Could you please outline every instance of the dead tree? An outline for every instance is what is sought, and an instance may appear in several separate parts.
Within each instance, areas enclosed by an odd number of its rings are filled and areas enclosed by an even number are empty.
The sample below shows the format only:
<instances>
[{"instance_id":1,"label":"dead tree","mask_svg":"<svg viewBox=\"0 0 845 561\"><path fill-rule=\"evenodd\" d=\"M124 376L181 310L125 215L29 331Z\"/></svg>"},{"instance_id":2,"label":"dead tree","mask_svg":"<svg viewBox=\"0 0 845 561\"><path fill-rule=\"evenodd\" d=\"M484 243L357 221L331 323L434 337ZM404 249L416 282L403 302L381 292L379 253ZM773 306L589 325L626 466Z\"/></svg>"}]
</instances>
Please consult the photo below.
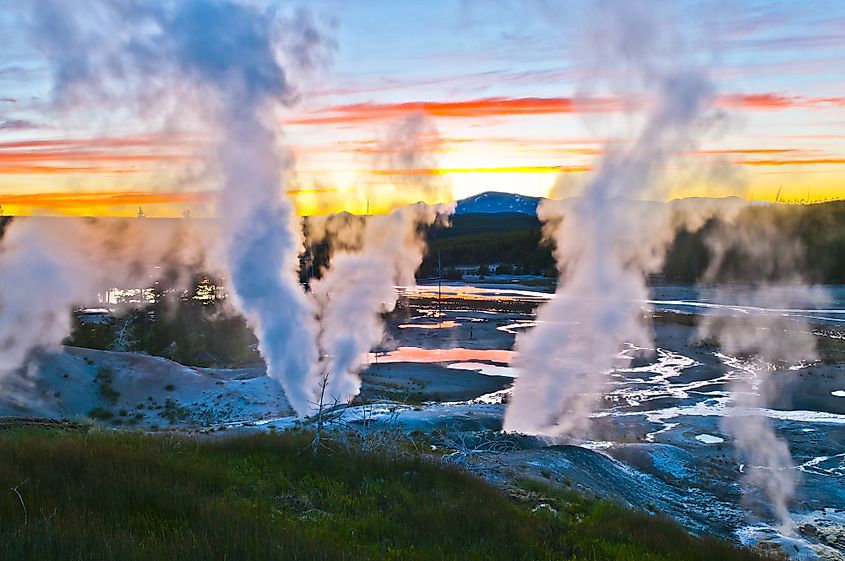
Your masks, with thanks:
<instances>
[{"instance_id":1,"label":"dead tree","mask_svg":"<svg viewBox=\"0 0 845 561\"><path fill-rule=\"evenodd\" d=\"M316 418L315 435L311 444L312 454L316 455L321 444L323 429L325 401L326 395L326 389L328 385L329 374L328 370L326 370L320 382L319 386L320 392L318 401L315 405L317 410L315 414Z\"/></svg>"},{"instance_id":2,"label":"dead tree","mask_svg":"<svg viewBox=\"0 0 845 561\"><path fill-rule=\"evenodd\" d=\"M26 484L30 480L26 479L10 490L18 497L18 498L22 506L24 517L24 526L28 526L28 512L23 498L20 492L19 493L19 488Z\"/></svg>"},{"instance_id":3,"label":"dead tree","mask_svg":"<svg viewBox=\"0 0 845 561\"><path fill-rule=\"evenodd\" d=\"M474 463L483 455L489 455L493 456L518 449L519 447L512 436L502 432L487 430L475 431L477 432L457 431L438 431L433 434L439 445L452 451L441 456L442 460L449 463L467 466Z\"/></svg>"}]
</instances>

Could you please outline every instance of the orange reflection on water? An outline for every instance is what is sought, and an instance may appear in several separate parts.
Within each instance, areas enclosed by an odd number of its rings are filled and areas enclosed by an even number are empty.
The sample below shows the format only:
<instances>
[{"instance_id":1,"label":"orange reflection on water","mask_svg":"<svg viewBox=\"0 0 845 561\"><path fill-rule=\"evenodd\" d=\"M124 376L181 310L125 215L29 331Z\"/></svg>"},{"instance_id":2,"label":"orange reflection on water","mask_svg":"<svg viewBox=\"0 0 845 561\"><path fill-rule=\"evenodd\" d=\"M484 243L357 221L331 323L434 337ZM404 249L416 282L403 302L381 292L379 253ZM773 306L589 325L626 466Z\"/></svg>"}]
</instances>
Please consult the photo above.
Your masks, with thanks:
<instances>
[{"instance_id":1,"label":"orange reflection on water","mask_svg":"<svg viewBox=\"0 0 845 561\"><path fill-rule=\"evenodd\" d=\"M419 285L411 287L401 287L402 294L411 297L435 299L451 299L485 301L526 302L541 302L551 299L551 293L528 289L524 287L513 287L503 284L501 288L481 287L470 285L448 285L439 287L435 285Z\"/></svg>"},{"instance_id":2,"label":"orange reflection on water","mask_svg":"<svg viewBox=\"0 0 845 561\"><path fill-rule=\"evenodd\" d=\"M384 354L378 353L370 353L370 362L408 362L425 363L448 362L485 361L509 364L513 359L514 351L497 349L472 349L460 348L428 349L416 347L400 347Z\"/></svg>"},{"instance_id":3,"label":"orange reflection on water","mask_svg":"<svg viewBox=\"0 0 845 561\"><path fill-rule=\"evenodd\" d=\"M402 324L398 325L398 328L403 329L415 328L422 329L444 329L453 328L459 326L460 324L456 322L451 320L447 320L439 323L415 324Z\"/></svg>"}]
</instances>

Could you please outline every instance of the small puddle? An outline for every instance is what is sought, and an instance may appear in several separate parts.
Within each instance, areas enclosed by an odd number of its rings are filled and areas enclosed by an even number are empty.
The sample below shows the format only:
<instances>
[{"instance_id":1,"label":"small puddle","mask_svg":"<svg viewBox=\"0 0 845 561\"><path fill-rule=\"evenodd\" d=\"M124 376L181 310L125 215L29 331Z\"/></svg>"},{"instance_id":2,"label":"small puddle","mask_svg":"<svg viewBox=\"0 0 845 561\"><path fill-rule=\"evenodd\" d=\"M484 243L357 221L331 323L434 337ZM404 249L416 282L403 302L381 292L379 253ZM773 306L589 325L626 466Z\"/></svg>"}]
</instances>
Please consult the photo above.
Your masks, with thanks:
<instances>
[{"instance_id":1,"label":"small puddle","mask_svg":"<svg viewBox=\"0 0 845 561\"><path fill-rule=\"evenodd\" d=\"M400 362L431 363L450 362L466 362L477 361L494 362L508 364L512 361L515 351L496 349L478 349L456 348L431 349L416 347L398 347L397 349L383 353L369 353L370 363Z\"/></svg>"},{"instance_id":2,"label":"small puddle","mask_svg":"<svg viewBox=\"0 0 845 561\"><path fill-rule=\"evenodd\" d=\"M705 444L717 444L724 443L724 439L720 437L712 435L707 434L695 435L695 439Z\"/></svg>"},{"instance_id":3,"label":"small puddle","mask_svg":"<svg viewBox=\"0 0 845 561\"><path fill-rule=\"evenodd\" d=\"M406 295L423 298L438 299L438 298L464 300L503 301L530 302L543 302L551 299L552 294L530 289L526 287L514 288L504 284L501 288L483 287L468 285L444 285L439 287L435 285L419 285L412 287L402 287L401 292Z\"/></svg>"},{"instance_id":4,"label":"small puddle","mask_svg":"<svg viewBox=\"0 0 845 561\"><path fill-rule=\"evenodd\" d=\"M398 329L445 329L454 328L460 326L461 324L451 320L436 323L408 324L402 324L398 325Z\"/></svg>"},{"instance_id":5,"label":"small puddle","mask_svg":"<svg viewBox=\"0 0 845 561\"><path fill-rule=\"evenodd\" d=\"M451 369L468 370L474 371L489 376L501 376L514 378L518 376L516 369L509 366L502 366L476 362L456 362L448 365L447 368Z\"/></svg>"},{"instance_id":6,"label":"small puddle","mask_svg":"<svg viewBox=\"0 0 845 561\"><path fill-rule=\"evenodd\" d=\"M512 334L516 334L520 331L526 329L535 327L539 322L535 321L523 321L514 323L497 327L496 330Z\"/></svg>"}]
</instances>

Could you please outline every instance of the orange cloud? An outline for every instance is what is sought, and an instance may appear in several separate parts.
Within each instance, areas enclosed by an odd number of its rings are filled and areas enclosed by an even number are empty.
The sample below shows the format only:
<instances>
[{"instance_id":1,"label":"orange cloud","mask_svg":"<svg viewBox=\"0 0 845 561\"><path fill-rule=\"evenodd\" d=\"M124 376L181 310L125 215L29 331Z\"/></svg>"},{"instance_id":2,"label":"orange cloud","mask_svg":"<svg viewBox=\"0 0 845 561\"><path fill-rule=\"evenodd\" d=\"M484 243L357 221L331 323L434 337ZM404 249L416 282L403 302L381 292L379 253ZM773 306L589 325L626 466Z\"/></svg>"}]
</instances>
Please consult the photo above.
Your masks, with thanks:
<instances>
[{"instance_id":1,"label":"orange cloud","mask_svg":"<svg viewBox=\"0 0 845 561\"><path fill-rule=\"evenodd\" d=\"M95 192L56 192L13 194L0 194L0 205L11 207L57 211L68 211L80 208L169 204L186 204L206 202L212 200L215 196L214 192L206 191L172 193L149 191L128 192L110 191L99 191Z\"/></svg>"},{"instance_id":2,"label":"orange cloud","mask_svg":"<svg viewBox=\"0 0 845 561\"><path fill-rule=\"evenodd\" d=\"M0 163L0 175L25 175L48 174L106 174L129 173L138 171L130 168L121 168L98 166L99 167L87 166L67 166L45 165L30 165L4 164Z\"/></svg>"},{"instance_id":3,"label":"orange cloud","mask_svg":"<svg viewBox=\"0 0 845 561\"><path fill-rule=\"evenodd\" d=\"M562 138L543 138L521 137L498 137L494 136L490 137L489 136L472 138L462 137L441 137L442 142L447 144L456 143L474 143L478 142L496 144L536 146L535 145L555 146L564 145L603 145L617 143L621 141L613 139L600 137Z\"/></svg>"},{"instance_id":4,"label":"orange cloud","mask_svg":"<svg viewBox=\"0 0 845 561\"><path fill-rule=\"evenodd\" d=\"M563 172L570 173L577 173L591 171L591 166L504 166L502 167L478 167L456 168L425 168L394 170L370 170L369 173L378 176L411 176L434 175L473 173L559 173Z\"/></svg>"},{"instance_id":5,"label":"orange cloud","mask_svg":"<svg viewBox=\"0 0 845 561\"><path fill-rule=\"evenodd\" d=\"M77 151L69 152L61 151L57 152L51 151L35 151L33 152L0 152L0 165L7 163L15 164L29 162L56 161L84 161L107 162L143 162L170 161L190 159L186 154L154 154L150 153L138 154L126 154L85 151Z\"/></svg>"},{"instance_id":6,"label":"orange cloud","mask_svg":"<svg viewBox=\"0 0 845 561\"><path fill-rule=\"evenodd\" d=\"M0 205L9 209L18 209L60 212L73 214L82 211L104 210L115 207L128 206L179 205L213 202L217 196L216 191L204 191L169 192L149 191L105 191L71 192L0 193ZM285 191L289 196L335 193L337 189L325 188L295 188Z\"/></svg>"},{"instance_id":7,"label":"orange cloud","mask_svg":"<svg viewBox=\"0 0 845 561\"><path fill-rule=\"evenodd\" d=\"M0 150L14 150L36 148L61 149L74 150L84 148L114 148L137 147L184 146L193 146L197 142L180 133L164 135L142 135L80 139L42 139L0 142Z\"/></svg>"},{"instance_id":8,"label":"orange cloud","mask_svg":"<svg viewBox=\"0 0 845 561\"><path fill-rule=\"evenodd\" d=\"M334 106L315 113L287 120L288 124L331 124L393 119L415 112L423 112L434 117L451 118L476 118L496 116L535 115L616 111L620 109L619 101L609 98L600 98L583 100L559 97L551 98L512 98L492 97L478 99L452 102L436 101L424 101L380 104L376 103L365 103Z\"/></svg>"},{"instance_id":9,"label":"orange cloud","mask_svg":"<svg viewBox=\"0 0 845 561\"><path fill-rule=\"evenodd\" d=\"M0 174L107 173L124 173L138 171L133 167L138 164L154 164L190 160L192 156L190 152L173 150L193 146L196 142L176 135L148 135L89 139L46 139L0 142ZM133 152L126 149L138 149Z\"/></svg>"},{"instance_id":10,"label":"orange cloud","mask_svg":"<svg viewBox=\"0 0 845 561\"><path fill-rule=\"evenodd\" d=\"M494 144L506 146L516 150L524 151L528 150L541 152L556 150L566 154L585 155L597 155L603 153L603 149L582 147L585 145L604 145L620 142L615 140L600 138L574 138L542 139L527 137L496 137L480 136L475 138L457 137L433 137L429 139L424 139L424 149L444 151L451 149L453 145L479 144ZM292 148L295 154L320 153L349 153L367 155L375 155L398 152L402 148L386 145L381 139L360 139L339 141L332 144L322 145L296 146Z\"/></svg>"},{"instance_id":11,"label":"orange cloud","mask_svg":"<svg viewBox=\"0 0 845 561\"><path fill-rule=\"evenodd\" d=\"M773 93L765 93L761 94L738 94L721 96L718 103L723 107L759 110L780 110L794 108L814 108L837 107L845 107L845 98L839 97L811 98L800 96L791 96Z\"/></svg>"},{"instance_id":12,"label":"orange cloud","mask_svg":"<svg viewBox=\"0 0 845 561\"><path fill-rule=\"evenodd\" d=\"M297 188L286 190L286 194L293 196L302 195L324 194L337 193L339 190L332 188Z\"/></svg>"},{"instance_id":13,"label":"orange cloud","mask_svg":"<svg viewBox=\"0 0 845 561\"><path fill-rule=\"evenodd\" d=\"M781 166L804 165L838 165L845 164L845 159L841 158L817 158L813 159L772 159L748 160L737 162L744 165L753 166Z\"/></svg>"},{"instance_id":14,"label":"orange cloud","mask_svg":"<svg viewBox=\"0 0 845 561\"><path fill-rule=\"evenodd\" d=\"M301 116L285 120L289 124L305 125L320 124L343 124L394 119L415 112L423 112L434 117L447 118L470 118L606 112L619 111L625 107L623 100L615 98L575 98L563 97L541 98L537 97L515 98L491 97L451 102L443 101L420 101L397 103L363 103L332 106ZM754 94L732 94L719 97L717 104L723 107L756 110L779 110L802 107L818 108L831 107L845 107L845 98L836 97L812 98L771 93Z\"/></svg>"},{"instance_id":15,"label":"orange cloud","mask_svg":"<svg viewBox=\"0 0 845 561\"><path fill-rule=\"evenodd\" d=\"M720 105L725 107L768 110L775 109L784 109L792 107L796 98L777 94L767 93L762 94L745 94L725 95L720 98Z\"/></svg>"},{"instance_id":16,"label":"orange cloud","mask_svg":"<svg viewBox=\"0 0 845 561\"><path fill-rule=\"evenodd\" d=\"M696 154L711 155L739 155L762 154L777 154L796 153L803 152L803 150L788 148L780 148L778 149L723 149L701 150L695 151Z\"/></svg>"}]
</instances>

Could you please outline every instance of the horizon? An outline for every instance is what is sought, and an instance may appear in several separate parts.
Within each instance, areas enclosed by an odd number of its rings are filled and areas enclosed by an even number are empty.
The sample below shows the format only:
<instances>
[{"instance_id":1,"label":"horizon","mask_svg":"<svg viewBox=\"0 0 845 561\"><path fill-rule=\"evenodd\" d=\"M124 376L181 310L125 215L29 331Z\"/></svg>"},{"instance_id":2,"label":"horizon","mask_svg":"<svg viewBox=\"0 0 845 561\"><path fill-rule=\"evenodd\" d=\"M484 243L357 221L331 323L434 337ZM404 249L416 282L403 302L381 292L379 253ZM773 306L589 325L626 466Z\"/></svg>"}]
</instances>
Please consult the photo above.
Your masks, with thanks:
<instances>
[{"instance_id":1,"label":"horizon","mask_svg":"<svg viewBox=\"0 0 845 561\"><path fill-rule=\"evenodd\" d=\"M212 220L217 216L195 216L189 212L178 215L147 215L142 204L136 207L134 213L118 214L85 214L53 212L28 213L14 214L6 212L0 203L0 217L15 218L139 218L177 220L185 219ZM841 202L843 198L809 201L748 200L735 195L728 195L717 197L712 197L696 195L685 197L678 197L663 201L630 199L621 198L619 199L646 204L652 204L656 203L669 204L689 200L708 200L717 201L736 200L749 205L796 205L807 206ZM447 202L460 203L473 200L485 195L501 195L534 199L540 202L544 200L557 201L578 200L580 195L558 198L528 195L504 191L485 191ZM367 214L340 209L327 211L323 213L305 214L299 214L299 218L319 217L342 213L347 213L362 217L375 216L383 213L375 213ZM511 212L505 211L481 211L464 214L534 214L516 210ZM425 201L413 201L404 206L412 206ZM85 195L100 195L97 193L86 193ZM65 200L73 200L70 195Z\"/></svg>"}]
</instances>

